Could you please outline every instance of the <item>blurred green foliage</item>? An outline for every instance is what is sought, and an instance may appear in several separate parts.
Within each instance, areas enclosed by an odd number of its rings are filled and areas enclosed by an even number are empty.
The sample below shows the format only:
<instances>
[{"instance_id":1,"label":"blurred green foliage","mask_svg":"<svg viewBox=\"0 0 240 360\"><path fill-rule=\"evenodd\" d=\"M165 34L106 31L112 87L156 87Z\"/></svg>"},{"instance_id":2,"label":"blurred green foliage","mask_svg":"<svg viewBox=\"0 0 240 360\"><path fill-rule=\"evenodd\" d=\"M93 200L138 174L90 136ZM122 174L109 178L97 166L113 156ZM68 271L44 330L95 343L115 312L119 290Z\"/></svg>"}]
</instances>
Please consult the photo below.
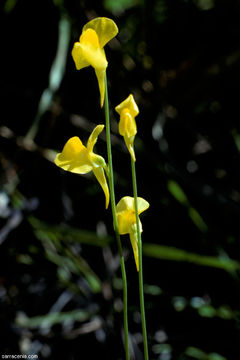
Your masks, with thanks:
<instances>
[{"instance_id":1,"label":"blurred green foliage","mask_svg":"<svg viewBox=\"0 0 240 360\"><path fill-rule=\"evenodd\" d=\"M121 0L117 1L111 0L104 0L104 5L105 9L113 14L117 15L117 14L125 11L128 9L141 3L142 0Z\"/></svg>"},{"instance_id":2,"label":"blurred green foliage","mask_svg":"<svg viewBox=\"0 0 240 360\"><path fill-rule=\"evenodd\" d=\"M210 353L208 354L197 348L193 347L188 347L185 352L186 355L192 359L207 360L226 360L226 358L216 353Z\"/></svg>"},{"instance_id":3,"label":"blurred green foliage","mask_svg":"<svg viewBox=\"0 0 240 360\"><path fill-rule=\"evenodd\" d=\"M223 269L230 272L235 272L240 269L240 264L236 261L221 256L217 257L209 256L205 256L188 252L181 249L174 248L156 244L152 244L148 243L143 245L143 254L151 257L168 260L180 261L184 261L199 265L213 267Z\"/></svg>"},{"instance_id":4,"label":"blurred green foliage","mask_svg":"<svg viewBox=\"0 0 240 360\"><path fill-rule=\"evenodd\" d=\"M32 329L41 327L42 328L49 328L56 324L66 323L75 321L79 321L81 322L85 321L89 319L93 316L93 313L85 311L77 310L73 310L73 311L62 313L49 313L46 315L38 316L31 318L29 318L23 315L19 314L16 319L16 324L21 327L26 327Z\"/></svg>"}]
</instances>

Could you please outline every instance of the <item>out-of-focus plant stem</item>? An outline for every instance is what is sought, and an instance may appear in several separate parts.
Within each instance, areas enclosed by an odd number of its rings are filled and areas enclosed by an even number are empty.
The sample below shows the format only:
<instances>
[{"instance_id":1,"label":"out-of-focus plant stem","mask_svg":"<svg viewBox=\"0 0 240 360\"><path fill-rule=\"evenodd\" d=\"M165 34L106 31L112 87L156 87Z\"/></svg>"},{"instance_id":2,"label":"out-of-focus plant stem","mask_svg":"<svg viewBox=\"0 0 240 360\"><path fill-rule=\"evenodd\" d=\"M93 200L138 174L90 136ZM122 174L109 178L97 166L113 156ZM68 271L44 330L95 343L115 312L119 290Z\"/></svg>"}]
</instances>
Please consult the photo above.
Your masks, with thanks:
<instances>
[{"instance_id":1,"label":"out-of-focus plant stem","mask_svg":"<svg viewBox=\"0 0 240 360\"><path fill-rule=\"evenodd\" d=\"M38 131L40 120L45 111L48 110L51 104L54 93L57 91L61 83L65 70L71 31L70 20L66 15L61 15L59 22L58 38L58 42L56 55L50 70L49 79L49 86L43 92L40 99L38 107L37 113L33 122L24 139L29 142L33 141Z\"/></svg>"}]
</instances>

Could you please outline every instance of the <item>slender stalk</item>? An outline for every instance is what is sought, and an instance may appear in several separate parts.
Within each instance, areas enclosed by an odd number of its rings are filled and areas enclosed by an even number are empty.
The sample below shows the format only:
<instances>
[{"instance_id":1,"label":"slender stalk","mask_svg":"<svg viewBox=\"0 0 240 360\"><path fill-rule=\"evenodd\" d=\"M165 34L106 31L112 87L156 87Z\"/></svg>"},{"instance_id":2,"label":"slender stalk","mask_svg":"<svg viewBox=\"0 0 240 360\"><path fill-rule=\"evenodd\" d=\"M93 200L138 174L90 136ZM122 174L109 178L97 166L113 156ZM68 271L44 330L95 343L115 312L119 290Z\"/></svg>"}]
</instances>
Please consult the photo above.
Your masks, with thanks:
<instances>
[{"instance_id":1,"label":"slender stalk","mask_svg":"<svg viewBox=\"0 0 240 360\"><path fill-rule=\"evenodd\" d=\"M140 227L139 220L138 210L137 195L137 189L136 172L135 163L131 156L131 158L132 179L134 198L135 205L135 209L137 224L138 248L139 252L139 286L140 308L141 312L142 330L143 337L144 353L144 359L147 360L149 359L148 350L147 332L146 327L145 309L144 300L143 278L142 254L142 244Z\"/></svg>"},{"instance_id":2,"label":"slender stalk","mask_svg":"<svg viewBox=\"0 0 240 360\"><path fill-rule=\"evenodd\" d=\"M111 204L113 220L113 224L117 240L118 250L120 257L120 263L122 275L123 287L123 307L124 325L125 347L125 352L126 360L130 360L129 353L128 330L128 320L127 305L128 307L127 300L127 281L123 253L122 246L119 233L116 212L116 207L114 187L114 175L113 171L112 158L110 129L109 106L108 98L107 75L105 78L105 112L106 128L107 150L108 156L109 178L109 183Z\"/></svg>"}]
</instances>

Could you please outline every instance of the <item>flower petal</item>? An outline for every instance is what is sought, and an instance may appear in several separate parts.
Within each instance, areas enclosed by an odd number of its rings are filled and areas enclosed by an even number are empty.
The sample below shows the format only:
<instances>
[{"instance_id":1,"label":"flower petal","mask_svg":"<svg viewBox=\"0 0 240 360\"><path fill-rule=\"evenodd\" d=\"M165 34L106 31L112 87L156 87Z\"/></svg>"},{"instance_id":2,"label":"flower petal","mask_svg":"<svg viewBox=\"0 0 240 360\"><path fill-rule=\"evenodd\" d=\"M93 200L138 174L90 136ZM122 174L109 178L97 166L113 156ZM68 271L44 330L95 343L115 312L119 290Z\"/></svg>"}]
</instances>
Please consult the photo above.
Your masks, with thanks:
<instances>
[{"instance_id":1,"label":"flower petal","mask_svg":"<svg viewBox=\"0 0 240 360\"><path fill-rule=\"evenodd\" d=\"M120 115L119 130L120 135L129 137L132 136L136 135L137 131L136 122L134 117L130 114L129 109L125 108L124 108L121 113Z\"/></svg>"},{"instance_id":2,"label":"flower petal","mask_svg":"<svg viewBox=\"0 0 240 360\"><path fill-rule=\"evenodd\" d=\"M130 211L128 210L134 211L134 198L129 196L124 196L126 197L122 197L116 206L116 212L119 213L123 211Z\"/></svg>"},{"instance_id":3,"label":"flower petal","mask_svg":"<svg viewBox=\"0 0 240 360\"><path fill-rule=\"evenodd\" d=\"M88 153L86 148L78 137L71 137L67 142L64 147L62 152L58 154L57 155L54 161L56 165L67 171L74 172L72 173L84 174L89 172L92 170L92 166L89 160Z\"/></svg>"},{"instance_id":4,"label":"flower petal","mask_svg":"<svg viewBox=\"0 0 240 360\"><path fill-rule=\"evenodd\" d=\"M118 28L114 21L108 18L104 17L99 17L90 21L83 27L83 31L84 31L90 28L94 30L97 34L99 39L100 47L103 48L107 42L109 42L112 38L116 36L118 32Z\"/></svg>"},{"instance_id":5,"label":"flower petal","mask_svg":"<svg viewBox=\"0 0 240 360\"><path fill-rule=\"evenodd\" d=\"M85 67L90 66L90 63L83 57L82 48L79 42L75 42L74 46L72 50L72 56L75 63L76 69L79 70Z\"/></svg>"},{"instance_id":6,"label":"flower petal","mask_svg":"<svg viewBox=\"0 0 240 360\"><path fill-rule=\"evenodd\" d=\"M119 213L126 211L131 211L135 212L135 207L134 198L129 196L126 196L122 198L121 199L116 206L116 212ZM149 204L146 200L140 197L137 198L138 204L138 212L140 215L143 211L147 210L150 205Z\"/></svg>"},{"instance_id":7,"label":"flower petal","mask_svg":"<svg viewBox=\"0 0 240 360\"><path fill-rule=\"evenodd\" d=\"M95 167L94 166L93 171L96 177L104 192L106 201L105 202L105 206L107 210L109 203L109 191L107 182L105 176L104 171L102 167Z\"/></svg>"},{"instance_id":8,"label":"flower petal","mask_svg":"<svg viewBox=\"0 0 240 360\"><path fill-rule=\"evenodd\" d=\"M131 232L130 235L130 239L133 250L134 256L135 261L137 270L139 273L139 255L138 242L137 233L135 232Z\"/></svg>"},{"instance_id":9,"label":"flower petal","mask_svg":"<svg viewBox=\"0 0 240 360\"><path fill-rule=\"evenodd\" d=\"M104 125L97 125L94 129L89 137L87 144L87 148L89 152L93 151L94 146L98 138L99 134L103 131L104 127Z\"/></svg>"},{"instance_id":10,"label":"flower petal","mask_svg":"<svg viewBox=\"0 0 240 360\"><path fill-rule=\"evenodd\" d=\"M131 117L135 117L139 114L139 110L137 105L132 94L130 94L124 101L117 106L115 108L116 112L121 115L121 113L125 108L129 109L129 113L133 116Z\"/></svg>"},{"instance_id":11,"label":"flower petal","mask_svg":"<svg viewBox=\"0 0 240 360\"><path fill-rule=\"evenodd\" d=\"M80 35L80 40L81 52L84 59L96 69L100 69L102 70L106 69L108 63L107 62L104 50L100 47L98 36L96 32L93 29L89 28L90 29L83 30L81 37Z\"/></svg>"},{"instance_id":12,"label":"flower petal","mask_svg":"<svg viewBox=\"0 0 240 360\"><path fill-rule=\"evenodd\" d=\"M135 212L128 210L127 210L119 212L117 210L117 214L118 230L120 235L122 235L130 233L134 224L135 222L136 224L136 219Z\"/></svg>"},{"instance_id":13,"label":"flower petal","mask_svg":"<svg viewBox=\"0 0 240 360\"><path fill-rule=\"evenodd\" d=\"M100 167L104 169L106 172L107 170L107 166L104 158L103 157L92 152L89 153L89 158L93 167L94 168L96 168Z\"/></svg>"},{"instance_id":14,"label":"flower petal","mask_svg":"<svg viewBox=\"0 0 240 360\"><path fill-rule=\"evenodd\" d=\"M146 200L140 197L137 198L138 206L138 213L139 215L144 211L148 209L150 205Z\"/></svg>"}]
</instances>

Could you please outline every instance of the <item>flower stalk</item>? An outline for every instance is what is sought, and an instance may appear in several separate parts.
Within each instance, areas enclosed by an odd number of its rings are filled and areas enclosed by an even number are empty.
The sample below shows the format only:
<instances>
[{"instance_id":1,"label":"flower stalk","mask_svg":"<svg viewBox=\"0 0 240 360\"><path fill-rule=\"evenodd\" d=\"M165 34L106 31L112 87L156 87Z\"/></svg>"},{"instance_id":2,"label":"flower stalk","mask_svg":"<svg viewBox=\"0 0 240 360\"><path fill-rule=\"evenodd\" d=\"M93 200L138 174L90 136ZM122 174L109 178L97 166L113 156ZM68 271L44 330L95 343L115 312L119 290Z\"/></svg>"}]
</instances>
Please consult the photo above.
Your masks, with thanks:
<instances>
[{"instance_id":1,"label":"flower stalk","mask_svg":"<svg viewBox=\"0 0 240 360\"><path fill-rule=\"evenodd\" d=\"M136 219L137 229L138 247L139 263L139 269L138 273L139 279L139 287L140 309L141 313L142 329L143 340L144 350L144 360L148 360L149 359L148 350L148 345L147 334L146 323L145 310L144 297L143 276L142 255L142 244L141 233L139 216L138 207L137 186L136 173L135 162L131 156L131 161L132 181L134 198L135 208Z\"/></svg>"},{"instance_id":2,"label":"flower stalk","mask_svg":"<svg viewBox=\"0 0 240 360\"><path fill-rule=\"evenodd\" d=\"M123 306L124 328L125 352L126 360L130 360L129 353L128 328L128 314L127 309L128 305L127 290L127 282L125 266L122 247L118 226L116 211L116 206L114 186L114 177L112 161L111 140L110 120L109 113L108 89L107 84L107 76L105 72L105 109L106 131L107 148L108 160L108 172L110 195L111 206L113 219L113 224L116 236L117 243L120 260L121 271L122 275L123 287Z\"/></svg>"},{"instance_id":3,"label":"flower stalk","mask_svg":"<svg viewBox=\"0 0 240 360\"><path fill-rule=\"evenodd\" d=\"M124 234L129 233L133 249L137 269L139 276L139 291L142 328L144 351L144 359L149 360L145 312L144 298L143 277L142 254L142 241L141 239L142 225L139 218L139 214L144 211L149 207L149 203L145 200L137 196L137 189L136 170L135 166L136 158L134 150L134 140L137 133L137 127L135 117L139 114L139 110L132 94L130 94L127 98L114 108L120 116L119 127L119 132L123 137L131 158L131 163L132 181L134 198L126 197L121 199L117 206L117 212L120 234L124 235Z\"/></svg>"}]
</instances>

